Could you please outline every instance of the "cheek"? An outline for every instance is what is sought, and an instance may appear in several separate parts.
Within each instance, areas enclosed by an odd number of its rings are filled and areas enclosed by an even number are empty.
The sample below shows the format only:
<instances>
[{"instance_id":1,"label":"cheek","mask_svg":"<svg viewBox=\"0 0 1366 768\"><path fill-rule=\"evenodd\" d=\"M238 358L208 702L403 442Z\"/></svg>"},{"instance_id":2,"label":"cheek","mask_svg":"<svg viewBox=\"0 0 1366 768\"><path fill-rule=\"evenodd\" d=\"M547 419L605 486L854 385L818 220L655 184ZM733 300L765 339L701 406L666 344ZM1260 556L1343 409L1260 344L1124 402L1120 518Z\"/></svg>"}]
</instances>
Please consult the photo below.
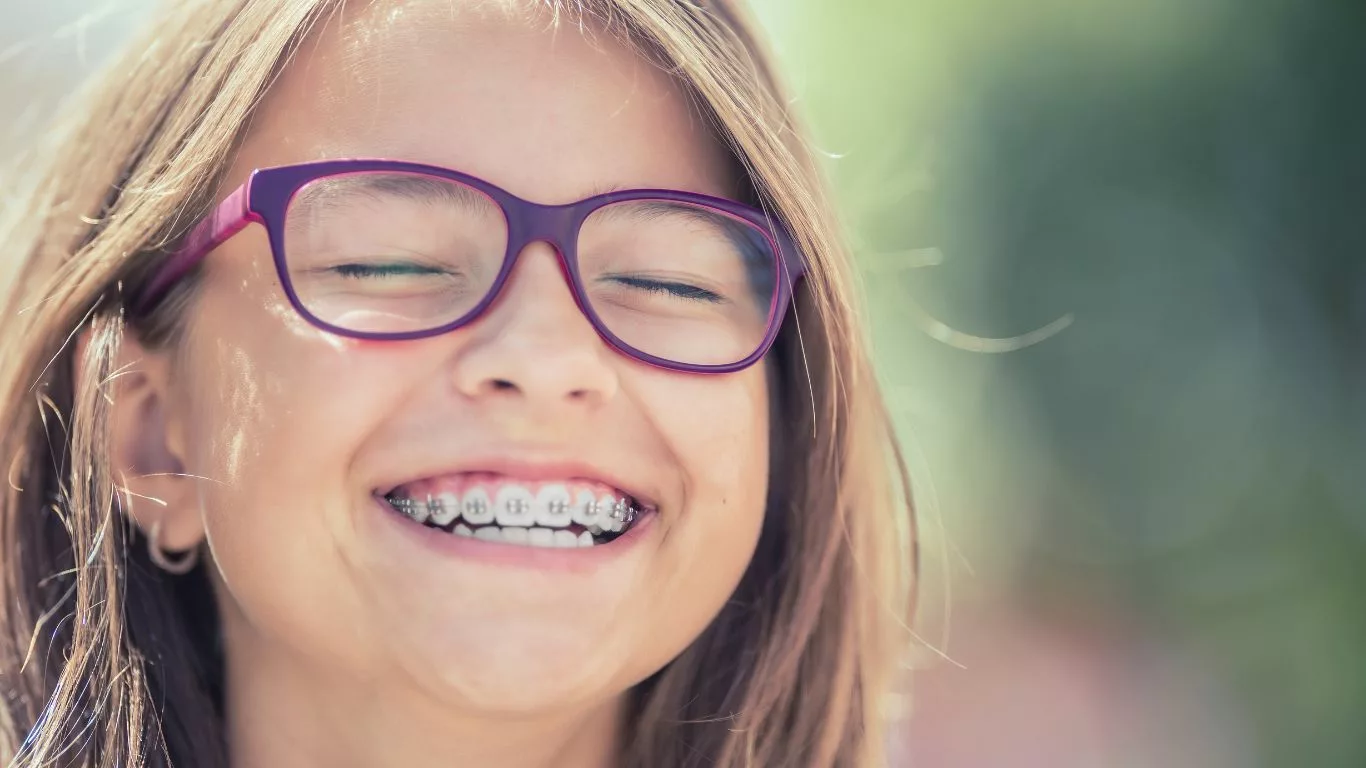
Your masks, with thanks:
<instances>
[{"instance_id":1,"label":"cheek","mask_svg":"<svg viewBox=\"0 0 1366 768\"><path fill-rule=\"evenodd\" d=\"M739 505L738 515L750 518L762 518L762 506L744 502L765 496L769 472L770 398L766 368L755 366L740 373L714 377L688 376L666 373L637 390L648 393L639 398L656 432L668 447L683 476L688 504L706 499L709 507Z\"/></svg>"},{"instance_id":2,"label":"cheek","mask_svg":"<svg viewBox=\"0 0 1366 768\"><path fill-rule=\"evenodd\" d=\"M688 485L688 506L692 512L718 524L728 520L746 529L759 521L763 512L762 502L767 492L769 457L769 418L765 394L762 388L743 386L730 393L681 401L667 433L679 454L678 459Z\"/></svg>"},{"instance_id":3,"label":"cheek","mask_svg":"<svg viewBox=\"0 0 1366 768\"><path fill-rule=\"evenodd\" d=\"M273 506L286 508L330 485L337 495L351 453L382 416L402 385L370 356L354 353L358 343L323 333L302 320L280 294L263 239L256 247L224 255L225 266L207 280L193 315L185 369L190 431L185 437L193 462L209 472L214 495L269 493L277 500Z\"/></svg>"},{"instance_id":4,"label":"cheek","mask_svg":"<svg viewBox=\"0 0 1366 768\"><path fill-rule=\"evenodd\" d=\"M669 522L656 562L658 593L652 596L651 616L647 624L654 638L671 637L670 646L655 649L668 658L678 654L702 632L730 598L753 557L766 512L769 472L769 401L763 370L758 367L732 378L676 379L671 384L691 391L675 391L652 401L653 420L682 474L684 503Z\"/></svg>"},{"instance_id":5,"label":"cheek","mask_svg":"<svg viewBox=\"0 0 1366 768\"><path fill-rule=\"evenodd\" d=\"M185 379L187 472L199 477L200 497L210 552L217 567L220 588L226 591L225 631L240 619L260 633L313 638L342 622L354 623L356 608L345 586L348 575L337 558L334 544L348 517L342 513L356 497L347 474L358 447L397 394L393 377L381 375L384 366L356 364L360 356L347 353L346 343L307 328L284 327L268 313L218 311L211 298L205 300L191 344ZM299 605L319 606L319 611L298 611Z\"/></svg>"}]
</instances>

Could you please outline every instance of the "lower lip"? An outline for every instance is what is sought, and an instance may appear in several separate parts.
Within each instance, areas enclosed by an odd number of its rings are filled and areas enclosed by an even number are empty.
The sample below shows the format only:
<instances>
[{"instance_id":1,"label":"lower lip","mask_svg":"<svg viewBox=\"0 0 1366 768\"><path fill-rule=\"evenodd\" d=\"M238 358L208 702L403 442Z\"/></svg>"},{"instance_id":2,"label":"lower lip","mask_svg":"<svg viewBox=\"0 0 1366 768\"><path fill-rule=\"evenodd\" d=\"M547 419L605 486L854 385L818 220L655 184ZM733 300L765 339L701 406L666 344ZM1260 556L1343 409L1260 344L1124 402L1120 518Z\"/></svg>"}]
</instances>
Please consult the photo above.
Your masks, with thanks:
<instances>
[{"instance_id":1,"label":"lower lip","mask_svg":"<svg viewBox=\"0 0 1366 768\"><path fill-rule=\"evenodd\" d=\"M381 536L398 538L437 556L477 561L499 566L574 573L595 571L628 554L639 546L654 524L658 512L647 512L627 531L610 542L589 547L560 548L527 546L488 541L445 532L415 522L378 498L372 498L380 521Z\"/></svg>"}]
</instances>

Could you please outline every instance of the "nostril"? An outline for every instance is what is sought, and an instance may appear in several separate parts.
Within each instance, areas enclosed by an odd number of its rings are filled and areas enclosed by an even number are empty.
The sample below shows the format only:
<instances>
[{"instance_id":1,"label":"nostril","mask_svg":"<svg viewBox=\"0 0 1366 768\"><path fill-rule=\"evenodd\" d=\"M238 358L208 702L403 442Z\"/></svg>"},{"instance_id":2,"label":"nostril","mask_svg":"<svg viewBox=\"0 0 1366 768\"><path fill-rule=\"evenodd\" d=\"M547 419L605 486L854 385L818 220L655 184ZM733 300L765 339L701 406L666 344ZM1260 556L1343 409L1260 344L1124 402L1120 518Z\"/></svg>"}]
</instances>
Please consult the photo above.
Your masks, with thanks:
<instances>
[{"instance_id":1,"label":"nostril","mask_svg":"<svg viewBox=\"0 0 1366 768\"><path fill-rule=\"evenodd\" d=\"M490 382L494 391L513 391L519 388L514 383L505 379L494 379Z\"/></svg>"}]
</instances>

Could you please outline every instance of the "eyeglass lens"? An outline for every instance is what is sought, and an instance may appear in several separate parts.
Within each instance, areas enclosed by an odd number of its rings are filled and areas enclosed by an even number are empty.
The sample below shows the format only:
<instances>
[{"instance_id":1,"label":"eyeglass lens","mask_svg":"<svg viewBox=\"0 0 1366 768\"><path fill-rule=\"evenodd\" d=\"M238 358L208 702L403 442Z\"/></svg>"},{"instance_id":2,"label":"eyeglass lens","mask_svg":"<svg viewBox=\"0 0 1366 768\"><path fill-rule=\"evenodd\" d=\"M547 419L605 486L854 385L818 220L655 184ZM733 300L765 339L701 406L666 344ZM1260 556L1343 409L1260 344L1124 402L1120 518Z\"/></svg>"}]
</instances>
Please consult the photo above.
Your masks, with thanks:
<instances>
[{"instance_id":1,"label":"eyeglass lens","mask_svg":"<svg viewBox=\"0 0 1366 768\"><path fill-rule=\"evenodd\" d=\"M292 287L306 311L325 324L355 332L400 334L435 329L464 319L487 296L502 268L508 245L507 223L498 203L481 191L445 178L410 173L368 172L325 177L311 182L294 195L285 217L284 258ZM597 322L629 347L673 362L692 365L725 365L743 360L759 348L768 330L777 276L776 255L766 234L754 225L706 206L667 200L625 200L596 209L585 219L574 247L583 296Z\"/></svg>"}]
</instances>

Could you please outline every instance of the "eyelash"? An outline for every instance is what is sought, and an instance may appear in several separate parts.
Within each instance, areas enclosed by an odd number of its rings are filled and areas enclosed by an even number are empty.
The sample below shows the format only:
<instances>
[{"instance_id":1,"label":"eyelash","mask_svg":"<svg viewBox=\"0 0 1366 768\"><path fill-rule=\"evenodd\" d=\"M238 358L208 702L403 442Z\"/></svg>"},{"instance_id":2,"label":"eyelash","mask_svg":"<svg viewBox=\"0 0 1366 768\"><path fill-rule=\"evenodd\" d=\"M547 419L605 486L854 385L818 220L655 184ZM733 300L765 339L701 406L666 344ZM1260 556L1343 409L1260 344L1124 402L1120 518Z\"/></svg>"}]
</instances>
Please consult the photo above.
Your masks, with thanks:
<instances>
[{"instance_id":1,"label":"eyelash","mask_svg":"<svg viewBox=\"0 0 1366 768\"><path fill-rule=\"evenodd\" d=\"M711 291L687 284L668 281L658 281L619 275L612 278L617 281L633 287L654 293L664 293L679 299L717 303L722 302L722 297Z\"/></svg>"},{"instance_id":2,"label":"eyelash","mask_svg":"<svg viewBox=\"0 0 1366 768\"><path fill-rule=\"evenodd\" d=\"M409 275L427 275L442 274L443 270L436 269L413 264L371 264L350 263L337 265L330 269L343 278L357 280L372 277L387 277Z\"/></svg>"},{"instance_id":3,"label":"eyelash","mask_svg":"<svg viewBox=\"0 0 1366 768\"><path fill-rule=\"evenodd\" d=\"M635 277L619 275L612 278L618 282L651 293L659 293L687 301L697 301L711 303L722 303L722 297L712 291L685 283L651 280ZM413 264L371 264L350 263L337 265L331 268L337 274L345 279L358 280L409 275L429 275L444 274L443 270L436 269Z\"/></svg>"}]
</instances>

